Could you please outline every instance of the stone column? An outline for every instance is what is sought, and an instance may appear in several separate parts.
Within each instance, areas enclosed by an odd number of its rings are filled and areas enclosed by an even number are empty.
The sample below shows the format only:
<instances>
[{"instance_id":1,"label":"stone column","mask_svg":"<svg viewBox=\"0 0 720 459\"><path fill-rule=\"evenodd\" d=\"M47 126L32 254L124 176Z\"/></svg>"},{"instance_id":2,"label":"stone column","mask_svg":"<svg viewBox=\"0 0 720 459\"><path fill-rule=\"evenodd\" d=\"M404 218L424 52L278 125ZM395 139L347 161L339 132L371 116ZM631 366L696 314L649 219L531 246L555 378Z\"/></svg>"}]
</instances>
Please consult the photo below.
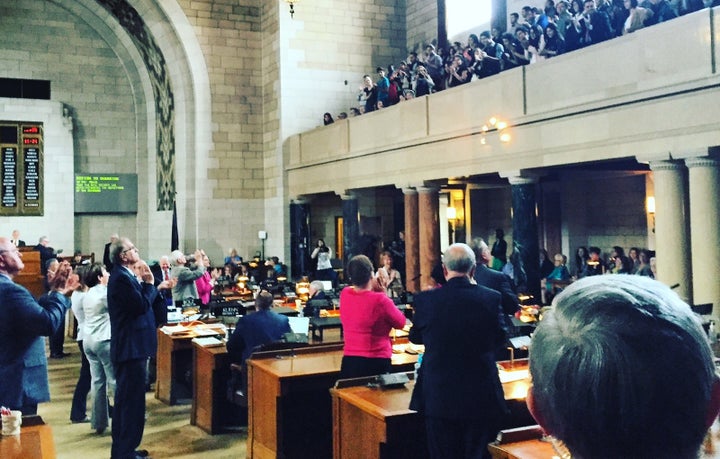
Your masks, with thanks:
<instances>
[{"instance_id":1,"label":"stone column","mask_svg":"<svg viewBox=\"0 0 720 459\"><path fill-rule=\"evenodd\" d=\"M291 200L290 207L290 233L291 255L291 273L292 278L299 278L310 274L310 268L308 248L309 238L309 202L303 199Z\"/></svg>"},{"instance_id":2,"label":"stone column","mask_svg":"<svg viewBox=\"0 0 720 459\"><path fill-rule=\"evenodd\" d=\"M684 159L688 169L689 183L689 205L692 275L692 299L694 304L713 303L713 316L720 317L720 282L717 277L720 272L720 209L720 161L709 157Z\"/></svg>"},{"instance_id":3,"label":"stone column","mask_svg":"<svg viewBox=\"0 0 720 459\"><path fill-rule=\"evenodd\" d=\"M404 200L404 204L405 226L404 230L405 236L405 246L406 290L413 293L420 291L419 237L418 218L418 193L416 189L412 188L403 188Z\"/></svg>"},{"instance_id":4,"label":"stone column","mask_svg":"<svg viewBox=\"0 0 720 459\"><path fill-rule=\"evenodd\" d=\"M347 266L347 263L351 258L359 253L357 248L359 240L359 209L357 196L350 192L341 193L343 220L343 266ZM347 277L344 279L347 281Z\"/></svg>"},{"instance_id":5,"label":"stone column","mask_svg":"<svg viewBox=\"0 0 720 459\"><path fill-rule=\"evenodd\" d=\"M675 161L652 161L649 163L654 177L655 199L656 211L655 216L657 276L658 280L670 286L678 285L675 290L683 300L691 301L692 295L692 284L690 256L689 224L685 172L684 163Z\"/></svg>"},{"instance_id":6,"label":"stone column","mask_svg":"<svg viewBox=\"0 0 720 459\"><path fill-rule=\"evenodd\" d=\"M517 245L519 249L525 278L526 291L517 293L527 293L533 296L539 302L541 297L540 286L539 257L539 240L536 211L536 190L537 178L530 178L514 176L508 178L512 188L513 230L513 244ZM517 268L515 265L515 280L518 285L522 285L522 273L518 276Z\"/></svg>"},{"instance_id":7,"label":"stone column","mask_svg":"<svg viewBox=\"0 0 720 459\"><path fill-rule=\"evenodd\" d=\"M418 197L418 222L419 262L420 272L419 285L421 290L425 289L429 286L434 284L431 278L431 273L434 266L439 262L441 257L440 250L440 246L438 189L434 187L417 187Z\"/></svg>"}]
</instances>

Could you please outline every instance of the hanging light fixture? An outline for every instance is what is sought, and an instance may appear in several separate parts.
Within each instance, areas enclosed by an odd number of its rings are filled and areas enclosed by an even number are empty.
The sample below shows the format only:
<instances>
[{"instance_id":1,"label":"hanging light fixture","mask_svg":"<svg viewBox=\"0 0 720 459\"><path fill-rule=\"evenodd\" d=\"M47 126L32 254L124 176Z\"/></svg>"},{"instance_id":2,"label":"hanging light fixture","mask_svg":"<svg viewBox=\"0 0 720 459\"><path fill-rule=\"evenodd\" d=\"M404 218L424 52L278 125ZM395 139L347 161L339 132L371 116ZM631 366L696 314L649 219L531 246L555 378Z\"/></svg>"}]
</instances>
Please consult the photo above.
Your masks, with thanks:
<instances>
[{"instance_id":1,"label":"hanging light fixture","mask_svg":"<svg viewBox=\"0 0 720 459\"><path fill-rule=\"evenodd\" d=\"M480 142L483 146L487 144L486 136L492 132L496 132L501 143L508 143L512 140L512 136L508 131L508 122L501 120L494 116L492 116L486 123L481 126L481 135Z\"/></svg>"},{"instance_id":2,"label":"hanging light fixture","mask_svg":"<svg viewBox=\"0 0 720 459\"><path fill-rule=\"evenodd\" d=\"M289 4L291 17L292 19L294 16L294 3L296 3L300 1L301 0L285 0L285 2Z\"/></svg>"}]
</instances>

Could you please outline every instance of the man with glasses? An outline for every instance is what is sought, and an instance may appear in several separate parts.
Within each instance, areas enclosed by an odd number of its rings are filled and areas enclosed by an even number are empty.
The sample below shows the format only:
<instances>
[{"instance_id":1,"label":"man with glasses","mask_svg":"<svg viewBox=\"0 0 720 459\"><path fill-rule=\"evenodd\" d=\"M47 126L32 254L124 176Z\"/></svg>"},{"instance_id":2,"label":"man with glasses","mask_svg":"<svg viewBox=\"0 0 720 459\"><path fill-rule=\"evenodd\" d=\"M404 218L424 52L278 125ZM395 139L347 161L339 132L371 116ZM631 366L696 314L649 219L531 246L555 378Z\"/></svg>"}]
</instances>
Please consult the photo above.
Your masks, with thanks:
<instances>
[{"instance_id":1,"label":"man with glasses","mask_svg":"<svg viewBox=\"0 0 720 459\"><path fill-rule=\"evenodd\" d=\"M113 414L111 459L135 459L149 455L146 450L136 450L142 439L145 420L145 401L146 363L148 358L156 354L157 346L155 308L165 308L163 301L155 301L159 294L154 284L154 277L146 262L141 260L137 249L129 239L122 237L113 243L110 250L113 269L107 288L109 313L111 326L111 359L114 366L116 378L115 404ZM139 273L137 277L133 268Z\"/></svg>"},{"instance_id":2,"label":"man with glasses","mask_svg":"<svg viewBox=\"0 0 720 459\"><path fill-rule=\"evenodd\" d=\"M44 336L50 336L59 328L63 326L65 314L71 303L66 295L70 293L77 284L74 280L70 280L71 268L66 262L59 268L50 286L50 292L42 297L42 306L36 301L27 289L13 282L13 278L24 269L24 265L21 254L8 238L0 237L0 309L5 320L0 322L0 405L13 409L22 411L23 415L37 414L37 404L50 400L47 371Z\"/></svg>"}]
</instances>

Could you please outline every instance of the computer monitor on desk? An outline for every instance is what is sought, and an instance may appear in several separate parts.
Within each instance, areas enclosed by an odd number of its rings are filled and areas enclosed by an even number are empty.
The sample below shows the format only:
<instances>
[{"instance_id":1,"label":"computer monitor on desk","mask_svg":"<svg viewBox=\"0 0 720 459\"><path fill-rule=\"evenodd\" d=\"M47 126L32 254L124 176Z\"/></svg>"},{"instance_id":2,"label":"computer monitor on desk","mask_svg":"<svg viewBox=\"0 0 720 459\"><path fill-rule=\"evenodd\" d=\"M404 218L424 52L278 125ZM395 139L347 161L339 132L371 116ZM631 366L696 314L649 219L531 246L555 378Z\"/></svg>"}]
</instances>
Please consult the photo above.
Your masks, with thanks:
<instances>
[{"instance_id":1,"label":"computer monitor on desk","mask_svg":"<svg viewBox=\"0 0 720 459\"><path fill-rule=\"evenodd\" d=\"M303 334L308 335L309 331L309 324L310 318L306 317L288 317L290 327L293 333L298 334Z\"/></svg>"},{"instance_id":2,"label":"computer monitor on desk","mask_svg":"<svg viewBox=\"0 0 720 459\"><path fill-rule=\"evenodd\" d=\"M319 281L322 283L324 292L325 291L332 291L333 289L332 281L322 280L324 281Z\"/></svg>"}]
</instances>

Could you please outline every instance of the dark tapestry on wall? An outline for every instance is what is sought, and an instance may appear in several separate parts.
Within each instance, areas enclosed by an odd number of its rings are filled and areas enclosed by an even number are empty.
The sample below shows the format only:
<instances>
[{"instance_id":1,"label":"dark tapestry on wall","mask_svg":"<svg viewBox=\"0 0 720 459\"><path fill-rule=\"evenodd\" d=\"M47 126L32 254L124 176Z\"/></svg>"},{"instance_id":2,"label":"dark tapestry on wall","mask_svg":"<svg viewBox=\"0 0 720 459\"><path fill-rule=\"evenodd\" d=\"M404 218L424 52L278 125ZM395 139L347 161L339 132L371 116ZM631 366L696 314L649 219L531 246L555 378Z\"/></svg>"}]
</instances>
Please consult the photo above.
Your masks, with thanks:
<instances>
[{"instance_id":1,"label":"dark tapestry on wall","mask_svg":"<svg viewBox=\"0 0 720 459\"><path fill-rule=\"evenodd\" d=\"M142 56L150 78L155 99L157 154L156 158L157 168L156 186L157 190L157 210L172 210L175 196L175 179L174 175L175 157L174 118L174 99L170 80L165 59L150 31L136 10L125 0L97 0L98 3L112 14L132 39Z\"/></svg>"}]
</instances>

